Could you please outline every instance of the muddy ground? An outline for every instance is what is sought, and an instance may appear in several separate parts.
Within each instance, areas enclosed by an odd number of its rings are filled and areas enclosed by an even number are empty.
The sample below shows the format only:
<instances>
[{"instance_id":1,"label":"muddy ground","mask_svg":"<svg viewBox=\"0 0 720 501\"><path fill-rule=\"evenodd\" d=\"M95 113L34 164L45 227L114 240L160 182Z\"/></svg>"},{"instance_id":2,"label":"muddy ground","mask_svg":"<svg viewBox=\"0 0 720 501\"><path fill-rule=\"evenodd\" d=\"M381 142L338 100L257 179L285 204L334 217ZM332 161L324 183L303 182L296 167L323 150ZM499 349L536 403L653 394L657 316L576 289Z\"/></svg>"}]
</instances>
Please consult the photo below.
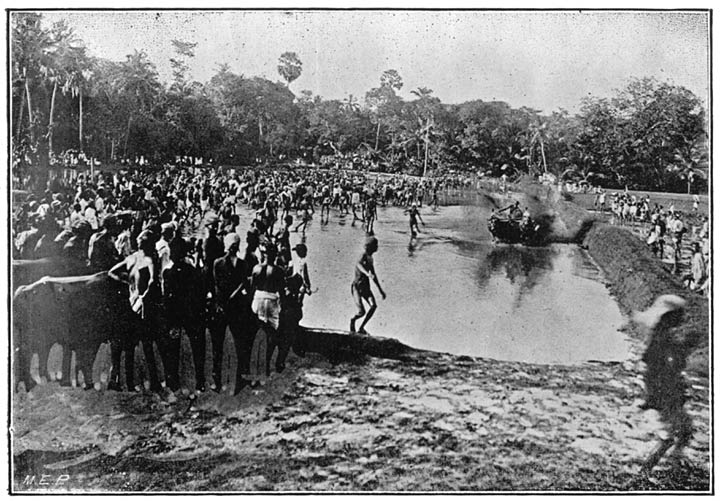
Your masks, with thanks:
<instances>
[{"instance_id":1,"label":"muddy ground","mask_svg":"<svg viewBox=\"0 0 720 501\"><path fill-rule=\"evenodd\" d=\"M404 356L402 360L362 358L331 363L317 355L291 360L290 368L261 390L246 389L237 397L207 393L194 401L182 396L172 404L151 395L87 391L45 385L16 397L14 484L15 490L124 491L452 491L561 490L586 491L709 490L709 418L707 381L692 379L690 410L696 429L684 461L665 460L650 477L640 473L641 462L664 433L655 411L639 411L643 387L637 364L587 364L577 367L527 365L422 352ZM52 483L67 476L60 486L38 486L41 476Z\"/></svg>"},{"instance_id":2,"label":"muddy ground","mask_svg":"<svg viewBox=\"0 0 720 501\"><path fill-rule=\"evenodd\" d=\"M641 473L640 466L658 440L667 435L655 412L638 409L643 397L642 364L638 362L643 345L641 333L631 331L635 345L625 363L588 363L577 366L551 366L504 362L402 349L383 358L342 351L326 357L312 352L302 359L292 355L285 372L274 375L266 387L243 390L240 395L205 393L196 398L181 393L176 396L60 388L52 382L15 395L13 402L13 491L90 492L221 492L231 491L334 492L422 491L710 491L710 418L708 373L690 372L688 409L695 427L693 439L683 458L666 457L650 475ZM645 306L651 295L659 291L676 292L674 283L650 272L651 289L618 279L606 262L615 255L605 246L608 230L624 246L626 236L597 226L585 242L609 277L616 281L611 289L625 310ZM579 207L556 208L559 214L580 214ZM383 352L365 338L361 344L377 355ZM569 232L584 226L581 218L566 225ZM631 248L626 259L637 257Z\"/></svg>"}]
</instances>

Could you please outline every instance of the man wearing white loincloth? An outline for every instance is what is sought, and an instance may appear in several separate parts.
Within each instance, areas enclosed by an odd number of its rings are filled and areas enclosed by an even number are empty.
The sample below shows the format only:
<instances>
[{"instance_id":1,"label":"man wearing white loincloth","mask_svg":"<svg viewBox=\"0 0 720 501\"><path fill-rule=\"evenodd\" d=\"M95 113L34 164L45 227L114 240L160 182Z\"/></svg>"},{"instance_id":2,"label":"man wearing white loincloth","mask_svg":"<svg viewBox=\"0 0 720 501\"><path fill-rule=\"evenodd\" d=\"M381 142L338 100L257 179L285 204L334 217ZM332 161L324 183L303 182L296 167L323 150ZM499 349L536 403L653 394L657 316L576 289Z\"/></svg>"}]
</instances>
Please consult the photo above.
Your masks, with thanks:
<instances>
[{"instance_id":1,"label":"man wearing white loincloth","mask_svg":"<svg viewBox=\"0 0 720 501\"><path fill-rule=\"evenodd\" d=\"M269 347L275 347L280 316L280 292L284 285L284 276L282 270L275 265L277 250L273 244L268 243L261 248L263 261L254 267L251 278L251 285L255 291L251 310L257 315L261 328L256 335L251 354L250 379L255 383L263 384L269 375L272 352Z\"/></svg>"}]
</instances>

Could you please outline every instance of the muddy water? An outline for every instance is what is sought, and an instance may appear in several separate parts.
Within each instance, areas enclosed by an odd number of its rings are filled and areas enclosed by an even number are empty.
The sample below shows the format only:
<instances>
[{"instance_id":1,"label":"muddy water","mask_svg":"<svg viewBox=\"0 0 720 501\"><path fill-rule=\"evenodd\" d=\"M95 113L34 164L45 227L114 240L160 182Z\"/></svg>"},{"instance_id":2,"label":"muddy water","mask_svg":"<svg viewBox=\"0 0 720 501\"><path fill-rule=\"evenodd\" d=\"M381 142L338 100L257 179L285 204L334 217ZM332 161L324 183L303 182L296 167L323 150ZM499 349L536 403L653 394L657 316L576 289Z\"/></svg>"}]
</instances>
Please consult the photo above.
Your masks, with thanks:
<instances>
[{"instance_id":1,"label":"muddy water","mask_svg":"<svg viewBox=\"0 0 720 501\"><path fill-rule=\"evenodd\" d=\"M628 342L618 330L624 322L618 306L609 295L597 268L581 248L567 245L533 248L493 244L485 224L488 209L475 206L449 206L438 210L422 209L427 228L416 239L410 240L406 219L401 210L393 208L381 210L375 229L381 248L375 257L376 271L388 295L385 301L379 300L378 312L366 327L371 334L394 337L414 347L450 353L538 363L577 363L588 360L624 360L628 352ZM314 220L307 236L311 277L318 292L306 300L304 325L330 328L347 329L354 309L349 289L355 263L362 251L363 235L361 228L334 214L325 226Z\"/></svg>"},{"instance_id":2,"label":"muddy water","mask_svg":"<svg viewBox=\"0 0 720 501\"><path fill-rule=\"evenodd\" d=\"M380 208L375 230L381 246L375 257L376 271L388 296L383 302L377 293L379 309L366 328L371 334L395 338L415 348L513 361L574 364L589 360L618 361L627 358L629 343L619 329L624 321L617 305L609 295L599 271L583 249L569 245L529 248L492 243L486 224L491 205L488 199L478 195L460 193L452 200L461 205L443 206L436 210L423 206L421 214L427 226L417 238L411 240L406 216L400 208ZM360 222L352 223L352 215L340 217L334 209L328 222L321 223L318 212L308 226L306 235L291 233L291 244L305 242L309 250L308 262L314 294L306 299L302 324L306 326L348 330L354 306L350 291L355 265L362 252L365 235ZM96 363L95 382L106 376L100 374L109 363L108 348L104 345ZM49 364L50 372L60 372L59 346L55 346ZM246 232L252 217L250 210L240 208L241 230Z\"/></svg>"}]
</instances>

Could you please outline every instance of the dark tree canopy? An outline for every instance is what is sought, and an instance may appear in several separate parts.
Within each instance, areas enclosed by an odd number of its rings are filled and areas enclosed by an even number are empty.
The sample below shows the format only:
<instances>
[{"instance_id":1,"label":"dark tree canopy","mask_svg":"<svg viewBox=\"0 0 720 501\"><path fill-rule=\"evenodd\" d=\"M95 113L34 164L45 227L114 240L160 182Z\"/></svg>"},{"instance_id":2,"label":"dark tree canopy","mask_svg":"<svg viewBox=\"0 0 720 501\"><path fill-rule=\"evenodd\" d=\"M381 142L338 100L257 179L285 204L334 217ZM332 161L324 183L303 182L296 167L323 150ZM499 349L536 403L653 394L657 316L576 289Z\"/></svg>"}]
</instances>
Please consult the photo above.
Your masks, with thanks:
<instances>
[{"instance_id":1,"label":"dark tree canopy","mask_svg":"<svg viewBox=\"0 0 720 501\"><path fill-rule=\"evenodd\" d=\"M278 72L287 83L288 86L300 76L302 72L302 63L301 61L295 52L285 52L280 57L278 61Z\"/></svg>"},{"instance_id":2,"label":"dark tree canopy","mask_svg":"<svg viewBox=\"0 0 720 501\"><path fill-rule=\"evenodd\" d=\"M647 78L632 79L609 97L588 96L577 113L557 110L545 115L537 110L481 98L458 104L445 104L423 82L414 82L406 100L399 93L405 86L399 71L388 69L380 73L377 86L366 90L363 100L354 95L328 100L303 90L296 97L288 86L302 74L302 63L295 52L285 52L279 57L277 69L285 84L236 72L224 63L206 83L191 80L190 64L198 44L190 41L171 40L173 80L161 82L155 63L143 51L135 51L119 62L90 56L70 26L60 23L46 27L40 14L12 13L11 18L12 145L14 174L39 173L65 161L69 152L80 152L107 164L143 157L158 165L186 155L234 165L300 159L318 164L340 164L383 171L430 174L450 169L491 174L552 174L564 180L583 181L608 187L699 192L707 189L708 147L706 104L684 87Z\"/></svg>"}]
</instances>

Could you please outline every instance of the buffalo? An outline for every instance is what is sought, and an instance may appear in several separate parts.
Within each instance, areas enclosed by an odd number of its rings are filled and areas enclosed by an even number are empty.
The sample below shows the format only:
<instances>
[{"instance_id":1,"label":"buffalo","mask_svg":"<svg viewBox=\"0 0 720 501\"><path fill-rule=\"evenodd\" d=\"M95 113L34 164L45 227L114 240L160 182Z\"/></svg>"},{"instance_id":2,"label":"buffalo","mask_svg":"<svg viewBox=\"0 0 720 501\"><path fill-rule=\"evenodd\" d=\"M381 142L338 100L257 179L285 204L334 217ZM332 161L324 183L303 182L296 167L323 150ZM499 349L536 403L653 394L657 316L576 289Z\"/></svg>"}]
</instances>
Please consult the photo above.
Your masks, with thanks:
<instances>
[{"instance_id":1,"label":"buffalo","mask_svg":"<svg viewBox=\"0 0 720 501\"><path fill-rule=\"evenodd\" d=\"M70 375L71 360L70 355L73 350L76 354L76 369L83 372L86 387L92 387L92 366L100 345L108 341L113 345L126 345L128 341L136 338L137 320L129 305L127 288L108 277L106 271L92 275L54 278L45 277L34 283L18 287L13 297L13 337L15 385L22 381L28 389L36 383L30 376L30 362L34 353L38 354L40 362L40 377L47 376L47 361L50 349L56 343L63 347L62 382L67 384L76 378L77 374Z\"/></svg>"}]
</instances>

